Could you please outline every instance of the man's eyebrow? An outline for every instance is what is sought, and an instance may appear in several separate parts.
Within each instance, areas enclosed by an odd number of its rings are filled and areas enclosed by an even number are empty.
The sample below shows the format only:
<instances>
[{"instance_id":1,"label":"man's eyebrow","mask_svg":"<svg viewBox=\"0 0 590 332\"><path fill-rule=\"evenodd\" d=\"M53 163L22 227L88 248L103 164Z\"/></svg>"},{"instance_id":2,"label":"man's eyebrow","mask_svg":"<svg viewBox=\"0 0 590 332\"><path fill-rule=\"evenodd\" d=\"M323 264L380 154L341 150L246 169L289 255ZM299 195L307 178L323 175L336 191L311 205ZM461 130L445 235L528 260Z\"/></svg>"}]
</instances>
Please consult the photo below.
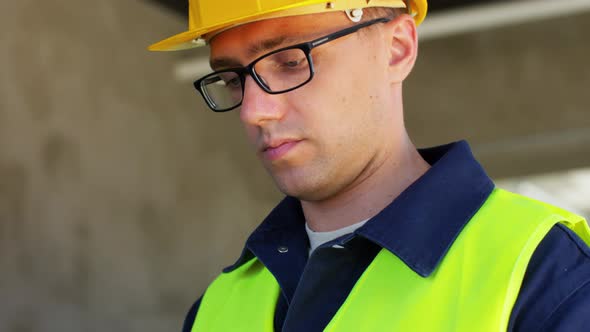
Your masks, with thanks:
<instances>
[{"instance_id":1,"label":"man's eyebrow","mask_svg":"<svg viewBox=\"0 0 590 332\"><path fill-rule=\"evenodd\" d=\"M269 51L287 43L292 43L300 39L300 38L293 36L281 36L273 38L262 40L257 42L254 44L249 46L247 50L247 54L250 58L264 52ZM222 57L218 58L212 59L211 58L210 65L213 70L217 70L221 68L225 68L238 67L244 66L240 61L234 58L228 57Z\"/></svg>"},{"instance_id":2,"label":"man's eyebrow","mask_svg":"<svg viewBox=\"0 0 590 332\"><path fill-rule=\"evenodd\" d=\"M241 67L242 65L238 60L233 58L227 57L219 57L221 58L210 59L210 66L214 71L223 68L230 68Z\"/></svg>"},{"instance_id":3,"label":"man's eyebrow","mask_svg":"<svg viewBox=\"0 0 590 332\"><path fill-rule=\"evenodd\" d=\"M278 47L286 44L290 42L293 42L300 39L294 36L281 36L277 37L260 41L252 45L248 49L248 56L254 56L263 52L269 51Z\"/></svg>"}]
</instances>

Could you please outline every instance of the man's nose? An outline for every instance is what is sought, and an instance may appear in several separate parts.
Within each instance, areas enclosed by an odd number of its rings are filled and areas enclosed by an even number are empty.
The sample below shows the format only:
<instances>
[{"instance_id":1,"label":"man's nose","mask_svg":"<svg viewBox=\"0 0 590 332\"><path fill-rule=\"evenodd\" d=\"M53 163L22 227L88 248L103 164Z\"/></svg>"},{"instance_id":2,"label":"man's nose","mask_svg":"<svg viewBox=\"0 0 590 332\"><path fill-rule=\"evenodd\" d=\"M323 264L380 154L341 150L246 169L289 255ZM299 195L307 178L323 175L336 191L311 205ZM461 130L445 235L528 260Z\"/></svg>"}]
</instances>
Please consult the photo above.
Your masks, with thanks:
<instances>
[{"instance_id":1,"label":"man's nose","mask_svg":"<svg viewBox=\"0 0 590 332\"><path fill-rule=\"evenodd\" d=\"M284 116L285 108L282 95L273 95L266 92L257 84L251 76L247 76L245 81L244 92L240 113L240 118L244 124L256 126L260 126L267 121L278 121Z\"/></svg>"}]
</instances>

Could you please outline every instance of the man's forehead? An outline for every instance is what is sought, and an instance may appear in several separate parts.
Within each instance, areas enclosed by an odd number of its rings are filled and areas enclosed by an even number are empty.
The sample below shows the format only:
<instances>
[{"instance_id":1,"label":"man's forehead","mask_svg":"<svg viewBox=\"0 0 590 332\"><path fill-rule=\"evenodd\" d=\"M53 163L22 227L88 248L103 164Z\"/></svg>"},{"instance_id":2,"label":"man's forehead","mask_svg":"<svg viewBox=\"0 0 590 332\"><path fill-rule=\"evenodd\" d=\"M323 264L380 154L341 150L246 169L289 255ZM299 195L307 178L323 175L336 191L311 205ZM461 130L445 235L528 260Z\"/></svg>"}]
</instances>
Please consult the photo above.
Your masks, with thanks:
<instances>
[{"instance_id":1,"label":"man's forehead","mask_svg":"<svg viewBox=\"0 0 590 332\"><path fill-rule=\"evenodd\" d=\"M243 49L243 52L247 58L253 58L260 54L276 49L282 46L285 46L296 43L303 37L297 36L278 35L280 36L271 37L266 39L257 40L250 43L245 43L239 46ZM242 66L243 64L238 60L238 56L234 53L232 56L224 55L215 55L212 50L211 54L210 63L211 68L215 69L231 67Z\"/></svg>"},{"instance_id":2,"label":"man's forehead","mask_svg":"<svg viewBox=\"0 0 590 332\"><path fill-rule=\"evenodd\" d=\"M268 19L259 21L251 22L234 27L221 32L212 37L209 41L212 56L221 51L225 51L226 47L231 47L236 51L240 51L246 55L253 55L282 46L288 46L292 44L306 41L310 38L326 32L331 27L336 27L341 28L350 23L343 13L323 13L321 14L312 14Z\"/></svg>"},{"instance_id":3,"label":"man's forehead","mask_svg":"<svg viewBox=\"0 0 590 332\"><path fill-rule=\"evenodd\" d=\"M330 27L343 21L336 19L325 19L318 21L316 16L326 14L312 14L295 17L287 17L270 19L262 21L253 22L229 29L218 34L210 40L211 52L210 65L214 69L231 66L243 65L234 60L240 57L252 58L278 48L287 46L310 40L322 33L322 26Z\"/></svg>"},{"instance_id":4,"label":"man's forehead","mask_svg":"<svg viewBox=\"0 0 590 332\"><path fill-rule=\"evenodd\" d=\"M329 13L316 13L270 18L251 21L242 23L216 31L207 34L203 37L210 43L219 36L231 31L240 30L240 33L252 33L252 30L259 32L283 32L292 30L303 29L310 27L319 26L323 24L329 25L332 22L342 22L346 16L339 12L331 12Z\"/></svg>"}]
</instances>

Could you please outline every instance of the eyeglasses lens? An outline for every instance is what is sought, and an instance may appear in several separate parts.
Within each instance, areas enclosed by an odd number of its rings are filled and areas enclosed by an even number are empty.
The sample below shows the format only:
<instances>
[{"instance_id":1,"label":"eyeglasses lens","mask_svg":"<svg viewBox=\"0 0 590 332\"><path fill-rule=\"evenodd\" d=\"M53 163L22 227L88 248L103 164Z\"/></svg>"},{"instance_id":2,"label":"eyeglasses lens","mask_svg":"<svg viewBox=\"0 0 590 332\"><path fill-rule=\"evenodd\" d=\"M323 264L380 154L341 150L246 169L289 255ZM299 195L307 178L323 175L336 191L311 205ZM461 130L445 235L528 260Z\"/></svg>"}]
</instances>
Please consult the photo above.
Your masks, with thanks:
<instances>
[{"instance_id":1,"label":"eyeglasses lens","mask_svg":"<svg viewBox=\"0 0 590 332\"><path fill-rule=\"evenodd\" d=\"M276 53L272 53L260 59L254 64L253 69L263 88L269 92L276 93L284 92L298 87L306 83L310 80L312 73L308 59L304 51L300 49L295 48L281 51ZM242 102L243 94L242 80L239 73L229 70L216 73L201 81L201 88L209 104L214 110L219 111L227 110L236 106Z\"/></svg>"},{"instance_id":2,"label":"eyeglasses lens","mask_svg":"<svg viewBox=\"0 0 590 332\"><path fill-rule=\"evenodd\" d=\"M256 62L254 66L254 70L268 90L272 92L281 92L295 88L307 82L311 76L311 71L307 57L304 51L300 49L288 49L277 53L272 53Z\"/></svg>"},{"instance_id":3,"label":"eyeglasses lens","mask_svg":"<svg viewBox=\"0 0 590 332\"><path fill-rule=\"evenodd\" d=\"M201 88L211 108L217 111L223 111L234 107L242 102L242 84L241 79L238 73L231 71L217 73L208 77L201 82Z\"/></svg>"}]
</instances>

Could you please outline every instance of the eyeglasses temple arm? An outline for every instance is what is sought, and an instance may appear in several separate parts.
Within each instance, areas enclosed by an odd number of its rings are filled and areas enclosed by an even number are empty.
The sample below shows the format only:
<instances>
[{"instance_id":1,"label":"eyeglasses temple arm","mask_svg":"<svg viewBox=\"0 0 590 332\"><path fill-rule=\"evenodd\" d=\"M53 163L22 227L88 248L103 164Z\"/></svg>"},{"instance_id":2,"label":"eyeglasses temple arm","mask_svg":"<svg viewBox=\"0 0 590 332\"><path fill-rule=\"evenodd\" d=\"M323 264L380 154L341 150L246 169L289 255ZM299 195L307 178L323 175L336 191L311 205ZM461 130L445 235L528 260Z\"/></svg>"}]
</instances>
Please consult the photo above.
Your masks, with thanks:
<instances>
[{"instance_id":1,"label":"eyeglasses temple arm","mask_svg":"<svg viewBox=\"0 0 590 332\"><path fill-rule=\"evenodd\" d=\"M336 32L327 36L314 40L309 43L312 48L316 47L328 42L339 38L355 32L362 28L378 23L383 23L387 22L391 20L390 18L379 18L377 19L371 20Z\"/></svg>"}]
</instances>

